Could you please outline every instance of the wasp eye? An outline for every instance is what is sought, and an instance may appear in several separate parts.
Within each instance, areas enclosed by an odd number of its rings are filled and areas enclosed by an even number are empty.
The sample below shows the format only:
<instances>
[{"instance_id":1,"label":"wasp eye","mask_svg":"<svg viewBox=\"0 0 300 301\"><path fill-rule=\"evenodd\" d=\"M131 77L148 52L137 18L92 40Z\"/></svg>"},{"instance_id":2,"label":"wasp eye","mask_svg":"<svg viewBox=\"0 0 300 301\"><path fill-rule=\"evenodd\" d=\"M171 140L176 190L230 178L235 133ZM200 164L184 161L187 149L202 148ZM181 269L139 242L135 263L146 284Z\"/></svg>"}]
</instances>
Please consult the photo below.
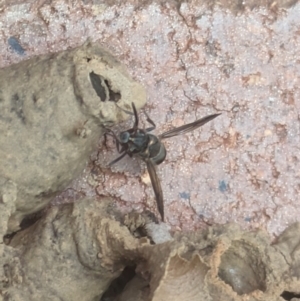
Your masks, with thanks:
<instances>
[{"instance_id":1,"label":"wasp eye","mask_svg":"<svg viewBox=\"0 0 300 301\"><path fill-rule=\"evenodd\" d=\"M120 135L120 141L123 143L127 143L129 141L130 135L128 132L122 132Z\"/></svg>"}]
</instances>

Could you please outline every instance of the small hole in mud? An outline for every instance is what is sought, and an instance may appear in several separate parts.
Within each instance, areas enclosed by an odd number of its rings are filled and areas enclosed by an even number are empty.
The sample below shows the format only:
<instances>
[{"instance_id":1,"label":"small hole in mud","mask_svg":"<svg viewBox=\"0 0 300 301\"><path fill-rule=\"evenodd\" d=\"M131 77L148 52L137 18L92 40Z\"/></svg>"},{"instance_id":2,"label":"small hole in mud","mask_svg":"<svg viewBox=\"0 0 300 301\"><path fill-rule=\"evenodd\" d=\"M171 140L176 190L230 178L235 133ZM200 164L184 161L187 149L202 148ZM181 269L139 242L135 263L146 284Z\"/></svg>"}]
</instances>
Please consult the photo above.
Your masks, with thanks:
<instances>
[{"instance_id":1,"label":"small hole in mud","mask_svg":"<svg viewBox=\"0 0 300 301\"><path fill-rule=\"evenodd\" d=\"M100 75L97 74L93 72L90 72L89 76L93 87L97 95L100 99L103 102L107 100L115 102L118 102L121 98L121 94L117 91L116 93L112 88L111 83L106 79Z\"/></svg>"},{"instance_id":2,"label":"small hole in mud","mask_svg":"<svg viewBox=\"0 0 300 301\"><path fill-rule=\"evenodd\" d=\"M109 89L109 100L111 101L118 102L121 98L121 94L119 92L115 92L111 89L111 85L108 80L105 80L105 83Z\"/></svg>"},{"instance_id":3,"label":"small hole in mud","mask_svg":"<svg viewBox=\"0 0 300 301\"><path fill-rule=\"evenodd\" d=\"M106 92L106 90L104 86L104 81L103 77L93 72L89 72L91 73L89 74L92 85L97 95L100 99L100 100L104 102L105 101L107 97Z\"/></svg>"},{"instance_id":4,"label":"small hole in mud","mask_svg":"<svg viewBox=\"0 0 300 301\"><path fill-rule=\"evenodd\" d=\"M3 236L3 240L4 244L9 245L10 245L11 241L16 234L30 227L34 224L39 220L40 220L45 212L45 209L39 211L26 216L27 217L24 217L20 224L20 230L19 230L15 232L6 234Z\"/></svg>"},{"instance_id":5,"label":"small hole in mud","mask_svg":"<svg viewBox=\"0 0 300 301\"><path fill-rule=\"evenodd\" d=\"M109 287L103 295L99 301L113 301L124 289L126 285L129 281L133 279L136 274L135 272L136 266L129 266L125 267L120 276L114 280L112 282Z\"/></svg>"},{"instance_id":6,"label":"small hole in mud","mask_svg":"<svg viewBox=\"0 0 300 301\"><path fill-rule=\"evenodd\" d=\"M39 220L40 220L43 215L45 212L45 210L44 209L39 211L26 216L27 217L24 217L20 224L21 231L29 227L35 223Z\"/></svg>"},{"instance_id":7,"label":"small hole in mud","mask_svg":"<svg viewBox=\"0 0 300 301\"><path fill-rule=\"evenodd\" d=\"M12 239L15 235L17 232L16 232L9 234L5 234L3 237L3 242L5 245L9 245Z\"/></svg>"},{"instance_id":8,"label":"small hole in mud","mask_svg":"<svg viewBox=\"0 0 300 301\"><path fill-rule=\"evenodd\" d=\"M266 275L265 266L261 258L259 251L254 246L250 245L243 241L233 241L231 246L221 257L221 263L219 267L219 271L218 276L226 283L231 286L236 293L240 295L244 294L248 294L256 290L265 291L266 289Z\"/></svg>"},{"instance_id":9,"label":"small hole in mud","mask_svg":"<svg viewBox=\"0 0 300 301\"><path fill-rule=\"evenodd\" d=\"M292 292L286 291L284 291L281 295L281 297L285 300L292 300L294 298L300 298L300 294L299 293L297 294Z\"/></svg>"}]
</instances>

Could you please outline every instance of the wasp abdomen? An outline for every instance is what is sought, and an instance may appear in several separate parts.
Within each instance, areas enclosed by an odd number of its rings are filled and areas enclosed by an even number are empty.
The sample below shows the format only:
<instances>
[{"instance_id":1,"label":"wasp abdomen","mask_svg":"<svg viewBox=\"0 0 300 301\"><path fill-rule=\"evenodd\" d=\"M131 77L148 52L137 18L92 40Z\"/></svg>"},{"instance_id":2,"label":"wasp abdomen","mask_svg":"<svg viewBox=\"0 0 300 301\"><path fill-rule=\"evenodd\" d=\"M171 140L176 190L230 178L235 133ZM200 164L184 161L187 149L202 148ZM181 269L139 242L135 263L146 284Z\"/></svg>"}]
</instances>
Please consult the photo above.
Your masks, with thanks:
<instances>
[{"instance_id":1,"label":"wasp abdomen","mask_svg":"<svg viewBox=\"0 0 300 301\"><path fill-rule=\"evenodd\" d=\"M160 141L158 137L150 134L148 134L150 139L149 140L148 148L149 150L149 158L157 165L158 165L163 162L166 157L166 150L164 144Z\"/></svg>"}]
</instances>

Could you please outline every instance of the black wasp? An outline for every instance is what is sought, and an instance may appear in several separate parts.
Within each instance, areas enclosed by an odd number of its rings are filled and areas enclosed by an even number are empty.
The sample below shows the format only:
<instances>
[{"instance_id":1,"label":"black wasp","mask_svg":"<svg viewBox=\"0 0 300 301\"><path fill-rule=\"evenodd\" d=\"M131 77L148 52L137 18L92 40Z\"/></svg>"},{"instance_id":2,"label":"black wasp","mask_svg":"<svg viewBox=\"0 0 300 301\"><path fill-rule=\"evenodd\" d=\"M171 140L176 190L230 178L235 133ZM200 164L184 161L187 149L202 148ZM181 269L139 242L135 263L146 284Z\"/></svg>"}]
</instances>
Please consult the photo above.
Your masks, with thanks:
<instances>
[{"instance_id":1,"label":"black wasp","mask_svg":"<svg viewBox=\"0 0 300 301\"><path fill-rule=\"evenodd\" d=\"M156 166L163 162L167 154L165 146L161 141L164 139L183 134L192 131L210 121L221 114L212 114L188 124L172 129L160 135L156 136L149 133L157 127L145 111L146 119L152 126L145 129L138 128L139 120L135 105L132 102L133 113L122 109L122 110L131 115L134 115L135 119L133 127L120 133L119 137L111 130L107 129L108 133L112 135L115 139L118 152L122 155L109 163L109 167L122 159L126 155L139 157L146 163L155 195L158 209L163 222L164 220L164 214L163 195L160 181L156 173Z\"/></svg>"}]
</instances>

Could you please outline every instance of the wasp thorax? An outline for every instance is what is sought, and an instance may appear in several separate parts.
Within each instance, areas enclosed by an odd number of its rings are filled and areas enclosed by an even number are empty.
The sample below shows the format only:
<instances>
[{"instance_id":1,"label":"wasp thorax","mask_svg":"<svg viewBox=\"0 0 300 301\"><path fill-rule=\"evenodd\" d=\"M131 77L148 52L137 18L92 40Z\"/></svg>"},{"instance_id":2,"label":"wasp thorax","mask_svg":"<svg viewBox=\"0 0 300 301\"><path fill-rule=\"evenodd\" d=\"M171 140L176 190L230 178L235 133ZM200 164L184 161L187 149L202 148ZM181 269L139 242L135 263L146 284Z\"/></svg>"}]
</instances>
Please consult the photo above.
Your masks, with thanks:
<instances>
[{"instance_id":1,"label":"wasp thorax","mask_svg":"<svg viewBox=\"0 0 300 301\"><path fill-rule=\"evenodd\" d=\"M128 142L130 137L130 133L126 131L127 132L124 132L120 133L120 142L122 143L126 143Z\"/></svg>"}]
</instances>

